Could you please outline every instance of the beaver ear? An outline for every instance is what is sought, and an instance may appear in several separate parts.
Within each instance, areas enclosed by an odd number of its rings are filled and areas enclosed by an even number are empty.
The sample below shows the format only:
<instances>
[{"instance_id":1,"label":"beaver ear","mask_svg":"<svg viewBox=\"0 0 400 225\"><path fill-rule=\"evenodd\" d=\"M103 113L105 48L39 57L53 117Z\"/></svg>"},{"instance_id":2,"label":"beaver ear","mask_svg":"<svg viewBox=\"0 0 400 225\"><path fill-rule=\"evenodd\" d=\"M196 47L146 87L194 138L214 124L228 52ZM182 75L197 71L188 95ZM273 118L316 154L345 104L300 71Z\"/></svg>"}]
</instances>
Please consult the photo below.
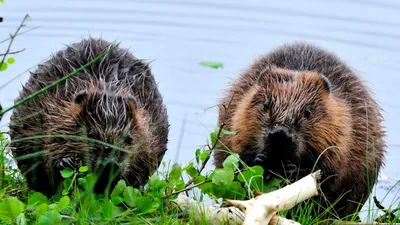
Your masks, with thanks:
<instances>
[{"instance_id":1,"label":"beaver ear","mask_svg":"<svg viewBox=\"0 0 400 225\"><path fill-rule=\"evenodd\" d=\"M78 92L75 96L74 102L77 104L81 104L86 101L87 101L89 94L90 93L86 90L82 90Z\"/></svg>"},{"instance_id":2,"label":"beaver ear","mask_svg":"<svg viewBox=\"0 0 400 225\"><path fill-rule=\"evenodd\" d=\"M326 92L330 93L330 86L331 86L330 82L327 77L322 74L320 74L320 78L322 82L324 89Z\"/></svg>"},{"instance_id":3,"label":"beaver ear","mask_svg":"<svg viewBox=\"0 0 400 225\"><path fill-rule=\"evenodd\" d=\"M249 93L249 97L251 97L251 103L252 107L258 106L260 103L264 103L267 99L266 98L266 89L264 85L263 84L259 85L258 84L253 87L253 90L251 90L247 93Z\"/></svg>"}]
</instances>

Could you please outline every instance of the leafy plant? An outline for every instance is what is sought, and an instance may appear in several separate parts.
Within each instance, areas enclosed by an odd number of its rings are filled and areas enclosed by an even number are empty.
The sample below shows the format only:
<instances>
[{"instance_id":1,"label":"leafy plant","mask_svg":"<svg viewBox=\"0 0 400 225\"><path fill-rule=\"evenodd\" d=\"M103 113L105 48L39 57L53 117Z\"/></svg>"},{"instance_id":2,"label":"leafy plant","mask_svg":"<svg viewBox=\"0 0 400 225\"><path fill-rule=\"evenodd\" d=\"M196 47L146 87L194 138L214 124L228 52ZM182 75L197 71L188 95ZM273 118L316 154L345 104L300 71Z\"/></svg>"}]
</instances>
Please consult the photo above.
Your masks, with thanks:
<instances>
[{"instance_id":1,"label":"leafy plant","mask_svg":"<svg viewBox=\"0 0 400 225\"><path fill-rule=\"evenodd\" d=\"M173 218L182 217L181 222L189 220L191 216L184 216L172 202L181 193L193 190L200 191L202 196L207 195L216 200L221 198L242 199L250 196L253 190L262 191L266 187L263 183L263 170L260 166L250 167L243 165L245 169L239 170L240 161L237 154L232 154L223 162L223 167L207 174L202 174L202 170L211 156L212 149L201 148L196 150L195 162L190 162L184 167L178 164L173 164L169 169L164 161L162 165L162 169L151 176L145 186L139 189L128 185L121 179L112 189L110 194L101 195L93 193L93 188L97 178L95 174L90 173L88 166L81 166L75 170L65 169L60 172L64 180L61 195L49 199L43 194L25 189L20 189L20 194L17 199L14 189L3 189L0 193L0 219L9 224L116 224L132 223L139 224L150 220L154 223L164 223L168 221L181 221ZM220 133L234 134L225 130L217 129L210 134L212 146L216 142ZM1 143L9 143L2 135ZM19 185L15 183L10 185L15 188ZM3 173L13 172L6 169Z\"/></svg>"}]
</instances>

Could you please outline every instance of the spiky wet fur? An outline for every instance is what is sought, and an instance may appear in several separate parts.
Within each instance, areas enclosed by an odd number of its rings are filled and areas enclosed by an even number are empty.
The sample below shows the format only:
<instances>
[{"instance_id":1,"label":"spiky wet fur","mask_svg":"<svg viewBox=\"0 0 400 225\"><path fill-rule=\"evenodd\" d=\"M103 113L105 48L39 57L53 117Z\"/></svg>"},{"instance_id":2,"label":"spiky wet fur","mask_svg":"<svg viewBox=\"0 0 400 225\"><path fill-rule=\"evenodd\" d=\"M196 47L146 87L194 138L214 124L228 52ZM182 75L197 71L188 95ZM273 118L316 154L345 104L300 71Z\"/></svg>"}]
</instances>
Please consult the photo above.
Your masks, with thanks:
<instances>
[{"instance_id":1,"label":"spiky wet fur","mask_svg":"<svg viewBox=\"0 0 400 225\"><path fill-rule=\"evenodd\" d=\"M292 152L291 160L299 166L309 168L313 166L317 158L325 149L332 147L321 156L316 168L322 170L325 179L322 184L322 190L326 199L320 197L321 203L327 200L332 203L342 196L342 200L336 204L334 209L340 217L354 213L360 202L360 209L370 194L384 160L385 144L383 140L384 132L381 124L382 118L378 104L373 100L372 93L354 71L332 53L313 45L302 42L297 42L279 47L262 56L246 69L242 73L240 77L232 83L225 96L221 101L219 113L219 124L225 123L225 129L237 132L236 136L223 134L216 148L226 150L225 146L234 152L238 153L243 161L249 166L253 166L257 154L263 152L265 147L263 139L274 124L279 124L289 127L297 136L298 152ZM214 151L215 165L220 168L228 153L222 151ZM305 106L315 107L310 119L306 120L303 115ZM281 152L265 153L273 158L272 161L283 161ZM329 83L329 91L324 90L324 83L320 80L320 75L325 76Z\"/></svg>"},{"instance_id":2,"label":"spiky wet fur","mask_svg":"<svg viewBox=\"0 0 400 225\"><path fill-rule=\"evenodd\" d=\"M70 157L94 168L100 163L107 160L113 160L117 162L122 170L122 177L132 185L137 186L146 183L149 175L156 170L167 149L169 127L166 108L148 64L136 58L126 49L117 47L98 62L91 65L75 76L31 100L25 104L15 109L11 117L10 132L11 139L15 141L11 145L14 158L41 151L41 157L17 161L18 166L27 179L29 186L33 189L50 195L54 194L60 183L59 171L55 170L55 166L61 158ZM22 99L54 82L92 60L115 44L101 39L89 38L73 44L58 52L49 60L38 67L31 75L16 101ZM72 138L43 138L21 141L17 139L39 135L53 135L77 135L96 139L117 146L119 150L105 150L101 144Z\"/></svg>"}]
</instances>

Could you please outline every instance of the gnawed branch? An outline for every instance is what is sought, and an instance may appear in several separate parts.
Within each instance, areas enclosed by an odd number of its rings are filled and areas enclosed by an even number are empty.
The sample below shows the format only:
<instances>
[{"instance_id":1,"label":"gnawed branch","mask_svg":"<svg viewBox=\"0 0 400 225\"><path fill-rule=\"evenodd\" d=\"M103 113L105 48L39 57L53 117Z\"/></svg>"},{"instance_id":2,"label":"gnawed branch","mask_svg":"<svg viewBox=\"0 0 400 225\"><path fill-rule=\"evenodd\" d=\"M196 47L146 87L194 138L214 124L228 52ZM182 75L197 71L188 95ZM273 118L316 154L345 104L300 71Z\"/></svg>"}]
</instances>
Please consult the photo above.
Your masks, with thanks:
<instances>
[{"instance_id":1,"label":"gnawed branch","mask_svg":"<svg viewBox=\"0 0 400 225\"><path fill-rule=\"evenodd\" d=\"M195 213L195 218L196 222L200 222L202 219L206 219L209 224L244 224L248 225L275 224L299 224L296 222L276 215L277 212L287 210L293 207L297 204L311 197L318 195L318 181L321 176L320 171L317 171L284 188L268 193L258 195L252 199L243 201L233 200L227 200L227 202L236 207L226 207L222 208L210 206L206 206L182 194L181 193L175 203L177 203L181 210Z\"/></svg>"}]
</instances>

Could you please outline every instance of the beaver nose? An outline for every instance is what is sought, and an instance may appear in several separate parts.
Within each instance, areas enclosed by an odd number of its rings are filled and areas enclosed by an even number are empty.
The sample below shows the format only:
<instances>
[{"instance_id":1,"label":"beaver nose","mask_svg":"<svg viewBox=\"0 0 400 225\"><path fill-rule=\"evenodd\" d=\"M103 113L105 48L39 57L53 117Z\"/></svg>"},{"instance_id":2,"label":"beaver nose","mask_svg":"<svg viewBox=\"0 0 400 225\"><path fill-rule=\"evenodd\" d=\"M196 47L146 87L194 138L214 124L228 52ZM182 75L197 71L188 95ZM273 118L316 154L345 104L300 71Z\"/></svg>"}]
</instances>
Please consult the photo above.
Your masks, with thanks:
<instances>
[{"instance_id":1,"label":"beaver nose","mask_svg":"<svg viewBox=\"0 0 400 225\"><path fill-rule=\"evenodd\" d=\"M292 142L292 133L291 135L286 127L278 127L269 132L268 137L269 141L272 143L279 144L277 143L282 144L286 143L288 144Z\"/></svg>"}]
</instances>

